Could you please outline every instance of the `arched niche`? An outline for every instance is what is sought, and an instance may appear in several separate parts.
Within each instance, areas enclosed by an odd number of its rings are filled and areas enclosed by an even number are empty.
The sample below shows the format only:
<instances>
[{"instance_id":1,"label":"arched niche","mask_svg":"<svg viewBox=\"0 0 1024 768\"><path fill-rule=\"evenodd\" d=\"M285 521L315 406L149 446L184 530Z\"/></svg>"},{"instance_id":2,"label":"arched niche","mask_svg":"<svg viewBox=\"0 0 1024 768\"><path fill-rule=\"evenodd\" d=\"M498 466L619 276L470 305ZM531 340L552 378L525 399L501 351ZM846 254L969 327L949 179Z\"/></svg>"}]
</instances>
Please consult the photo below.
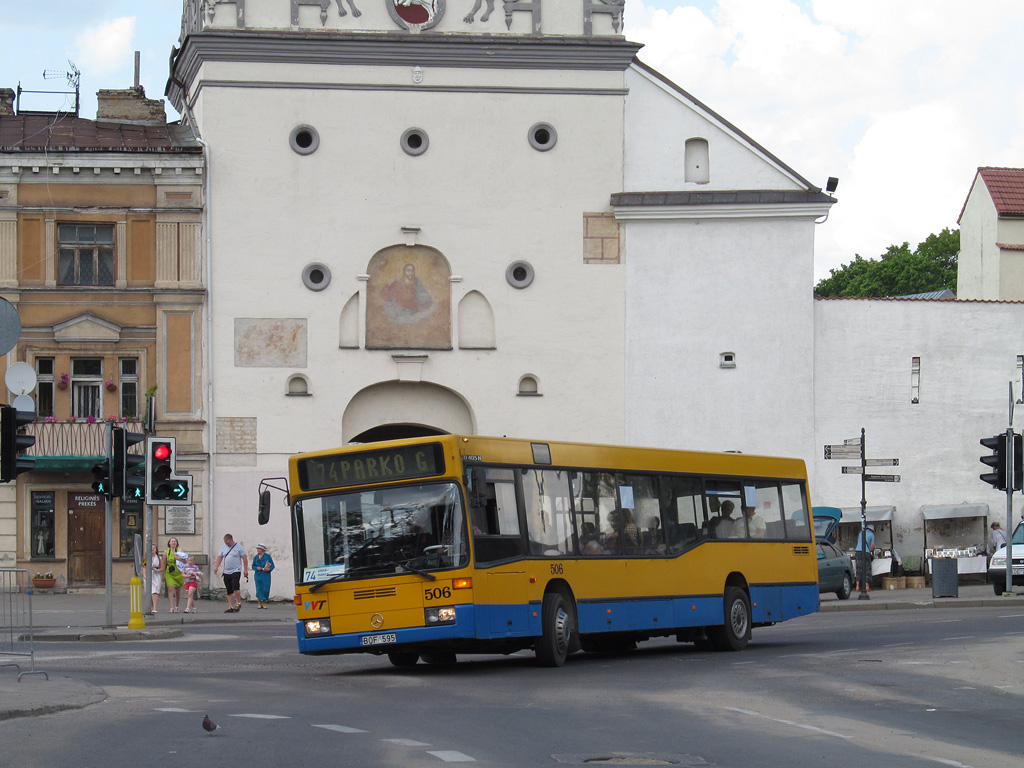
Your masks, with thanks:
<instances>
[{"instance_id":1,"label":"arched niche","mask_svg":"<svg viewBox=\"0 0 1024 768\"><path fill-rule=\"evenodd\" d=\"M690 138L685 143L685 182L705 184L710 182L709 149L708 140L701 138Z\"/></svg>"},{"instance_id":2,"label":"arched niche","mask_svg":"<svg viewBox=\"0 0 1024 768\"><path fill-rule=\"evenodd\" d=\"M339 348L345 348L352 349L359 348L360 297L358 293L352 295L342 309L339 320Z\"/></svg>"},{"instance_id":3,"label":"arched niche","mask_svg":"<svg viewBox=\"0 0 1024 768\"><path fill-rule=\"evenodd\" d=\"M475 419L466 401L456 392L434 384L392 381L372 385L360 391L351 400L343 413L342 432L343 442L348 442L358 436L385 425L420 426L440 433L457 434L475 434Z\"/></svg>"},{"instance_id":4,"label":"arched niche","mask_svg":"<svg viewBox=\"0 0 1024 768\"><path fill-rule=\"evenodd\" d=\"M458 312L459 347L465 349L496 349L494 315L491 305L483 294L476 289L466 294L459 303Z\"/></svg>"},{"instance_id":5,"label":"arched niche","mask_svg":"<svg viewBox=\"0 0 1024 768\"><path fill-rule=\"evenodd\" d=\"M380 250L371 258L367 270L368 278L366 294L366 349L452 349L450 269L447 259L436 249L420 245L394 245Z\"/></svg>"}]
</instances>

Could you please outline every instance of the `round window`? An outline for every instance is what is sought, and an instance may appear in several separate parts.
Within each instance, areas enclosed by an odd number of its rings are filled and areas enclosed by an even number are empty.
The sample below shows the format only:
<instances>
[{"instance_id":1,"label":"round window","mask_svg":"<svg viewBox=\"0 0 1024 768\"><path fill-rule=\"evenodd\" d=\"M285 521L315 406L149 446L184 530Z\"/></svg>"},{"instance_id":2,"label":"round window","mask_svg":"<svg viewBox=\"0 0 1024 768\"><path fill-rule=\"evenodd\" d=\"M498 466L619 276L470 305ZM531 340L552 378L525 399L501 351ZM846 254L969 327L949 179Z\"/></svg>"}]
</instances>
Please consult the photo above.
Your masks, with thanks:
<instances>
[{"instance_id":1,"label":"round window","mask_svg":"<svg viewBox=\"0 0 1024 768\"><path fill-rule=\"evenodd\" d=\"M548 123L541 122L534 125L529 129L528 135L528 139L531 146L538 151L547 151L553 148L557 142L557 133L554 127Z\"/></svg>"},{"instance_id":2,"label":"round window","mask_svg":"<svg viewBox=\"0 0 1024 768\"><path fill-rule=\"evenodd\" d=\"M331 273L328 267L321 263L311 263L305 267L302 273L302 279L304 284L309 290L316 291L322 291L330 284L331 278Z\"/></svg>"},{"instance_id":3,"label":"round window","mask_svg":"<svg viewBox=\"0 0 1024 768\"><path fill-rule=\"evenodd\" d=\"M318 149L320 140L318 132L312 126L306 125L299 125L292 130L289 138L289 142L292 150L301 155L308 155L313 153Z\"/></svg>"},{"instance_id":4,"label":"round window","mask_svg":"<svg viewBox=\"0 0 1024 768\"><path fill-rule=\"evenodd\" d=\"M429 140L427 134L422 129L416 128L410 128L404 132L401 138L401 144L403 151L412 156L416 156L421 155L427 151L429 144Z\"/></svg>"},{"instance_id":5,"label":"round window","mask_svg":"<svg viewBox=\"0 0 1024 768\"><path fill-rule=\"evenodd\" d=\"M506 268L506 280L513 288L522 289L527 287L533 282L534 276L534 269L528 262L520 260L512 263Z\"/></svg>"}]
</instances>

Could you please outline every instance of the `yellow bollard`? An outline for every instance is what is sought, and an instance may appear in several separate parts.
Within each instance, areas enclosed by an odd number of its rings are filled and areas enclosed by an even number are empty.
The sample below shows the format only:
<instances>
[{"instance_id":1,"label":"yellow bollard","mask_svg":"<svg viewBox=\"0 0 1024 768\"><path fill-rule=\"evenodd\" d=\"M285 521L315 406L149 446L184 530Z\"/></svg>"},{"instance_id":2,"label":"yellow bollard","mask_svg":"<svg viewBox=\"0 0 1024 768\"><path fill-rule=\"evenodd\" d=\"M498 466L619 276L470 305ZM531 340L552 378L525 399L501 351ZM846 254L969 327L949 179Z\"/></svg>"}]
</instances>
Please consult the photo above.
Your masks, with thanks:
<instances>
[{"instance_id":1,"label":"yellow bollard","mask_svg":"<svg viewBox=\"0 0 1024 768\"><path fill-rule=\"evenodd\" d=\"M143 618L141 606L142 596L142 583L140 578L135 574L130 581L130 619L128 625L130 629L142 629L146 626Z\"/></svg>"}]
</instances>

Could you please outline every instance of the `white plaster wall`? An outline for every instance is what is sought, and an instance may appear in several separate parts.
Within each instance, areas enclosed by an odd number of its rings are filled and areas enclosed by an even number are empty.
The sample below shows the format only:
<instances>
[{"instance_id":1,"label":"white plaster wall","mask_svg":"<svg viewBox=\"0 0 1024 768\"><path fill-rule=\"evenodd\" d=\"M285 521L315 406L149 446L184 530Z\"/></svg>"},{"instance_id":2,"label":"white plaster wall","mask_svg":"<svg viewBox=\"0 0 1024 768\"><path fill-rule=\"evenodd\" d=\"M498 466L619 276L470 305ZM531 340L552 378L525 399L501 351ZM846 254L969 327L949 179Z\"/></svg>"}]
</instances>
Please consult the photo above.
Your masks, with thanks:
<instances>
[{"instance_id":1,"label":"white plaster wall","mask_svg":"<svg viewBox=\"0 0 1024 768\"><path fill-rule=\"evenodd\" d=\"M923 554L921 506L936 504L987 503L1005 528L1005 497L978 478L985 469L978 459L988 452L978 440L1006 430L1010 381L1017 379L1016 356L1024 351L1020 331L1021 305L1011 303L877 300L818 300L813 307L816 330L814 360L816 437L812 455L806 456L813 477L812 494L815 504L848 507L860 506L861 485L857 476L841 474L841 466L849 462L823 459L823 446L859 436L862 426L866 431L867 458L899 458L899 467L874 469L878 474L900 474L901 483L867 483L867 505L895 505L894 527L895 545L902 554ZM911 357L921 357L920 403L911 404ZM1016 397L1020 397L1021 382L1015 382ZM1022 408L1017 407L1019 429Z\"/></svg>"},{"instance_id":2,"label":"white plaster wall","mask_svg":"<svg viewBox=\"0 0 1024 768\"><path fill-rule=\"evenodd\" d=\"M791 176L781 170L720 122L638 68L634 66L627 70L626 83L630 91L626 116L625 175L625 191L698 191L767 189L780 190L804 189ZM706 183L685 182L685 141L691 138L704 138L709 142L710 180Z\"/></svg>"},{"instance_id":3,"label":"white plaster wall","mask_svg":"<svg viewBox=\"0 0 1024 768\"><path fill-rule=\"evenodd\" d=\"M376 250L403 241L402 226L422 227L418 242L441 250L460 279L452 285L452 307L470 290L482 291L495 311L497 350L428 351L422 379L457 391L471 406L480 433L621 442L623 438L623 267L582 264L582 213L607 210L609 194L622 188L622 97L513 94L237 89L207 86L202 90L201 130L212 151L213 376L216 416L258 416L258 467L282 472L287 454L340 444L342 412L353 395L371 384L398 378L391 351L338 350L339 316L346 301L367 284L359 279ZM308 375L314 397L286 398L282 394L290 368L235 368L232 325L237 317L308 317ZM320 135L320 149L309 157L298 156L288 146L289 131L301 122L315 126ZM312 260L328 264L334 277L328 289L314 294L301 285L301 269ZM529 147L526 131L537 121L551 122L558 131L558 146L544 154ZM528 259L537 271L530 288L518 291L505 283L505 268L515 259ZM398 147L402 131L415 125L428 133L431 147L422 157L409 157ZM543 397L516 398L516 383L526 371L539 376ZM200 77L247 79L248 68L222 65ZM273 76L280 81L305 79L307 70L281 65ZM503 85L504 73L482 71L476 75ZM622 74L604 73L608 86L622 88ZM407 71L392 73L395 82L408 83ZM431 83L442 82L448 73L433 70ZM380 78L381 70L367 70L362 79ZM532 73L535 85L544 84L544 73Z\"/></svg>"},{"instance_id":4,"label":"white plaster wall","mask_svg":"<svg viewBox=\"0 0 1024 768\"><path fill-rule=\"evenodd\" d=\"M977 174L960 219L961 249L958 259L957 297L964 300L999 299L999 250L996 245L998 234L998 219L994 203L981 176Z\"/></svg>"},{"instance_id":5,"label":"white plaster wall","mask_svg":"<svg viewBox=\"0 0 1024 768\"><path fill-rule=\"evenodd\" d=\"M782 455L807 456L813 436L812 384L813 325L811 287L814 225L809 220L745 219L741 220L631 221L627 224L626 441L667 447ZM736 368L719 368L721 351L735 352Z\"/></svg>"}]
</instances>

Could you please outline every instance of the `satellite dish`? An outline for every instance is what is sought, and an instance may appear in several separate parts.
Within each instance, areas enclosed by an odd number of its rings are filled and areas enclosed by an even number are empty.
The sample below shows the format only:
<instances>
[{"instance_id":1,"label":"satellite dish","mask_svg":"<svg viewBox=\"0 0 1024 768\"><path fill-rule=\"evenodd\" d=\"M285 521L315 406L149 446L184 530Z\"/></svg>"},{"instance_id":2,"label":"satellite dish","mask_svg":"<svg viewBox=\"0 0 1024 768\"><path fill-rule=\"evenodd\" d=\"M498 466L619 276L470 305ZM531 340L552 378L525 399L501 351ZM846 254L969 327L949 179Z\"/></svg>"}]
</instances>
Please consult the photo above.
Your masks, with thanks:
<instances>
[{"instance_id":1,"label":"satellite dish","mask_svg":"<svg viewBox=\"0 0 1024 768\"><path fill-rule=\"evenodd\" d=\"M5 354L11 351L17 344L21 334L21 324L20 317L15 306L5 299L0 298L0 354Z\"/></svg>"},{"instance_id":2,"label":"satellite dish","mask_svg":"<svg viewBox=\"0 0 1024 768\"><path fill-rule=\"evenodd\" d=\"M37 383L37 376L32 366L25 362L15 362L8 367L5 376L5 383L10 392L16 395L22 395L32 391L35 387Z\"/></svg>"},{"instance_id":3,"label":"satellite dish","mask_svg":"<svg viewBox=\"0 0 1024 768\"><path fill-rule=\"evenodd\" d=\"M25 394L19 394L14 399L12 404L17 411L25 413L29 413L34 416L36 412L36 406L32 396Z\"/></svg>"}]
</instances>

